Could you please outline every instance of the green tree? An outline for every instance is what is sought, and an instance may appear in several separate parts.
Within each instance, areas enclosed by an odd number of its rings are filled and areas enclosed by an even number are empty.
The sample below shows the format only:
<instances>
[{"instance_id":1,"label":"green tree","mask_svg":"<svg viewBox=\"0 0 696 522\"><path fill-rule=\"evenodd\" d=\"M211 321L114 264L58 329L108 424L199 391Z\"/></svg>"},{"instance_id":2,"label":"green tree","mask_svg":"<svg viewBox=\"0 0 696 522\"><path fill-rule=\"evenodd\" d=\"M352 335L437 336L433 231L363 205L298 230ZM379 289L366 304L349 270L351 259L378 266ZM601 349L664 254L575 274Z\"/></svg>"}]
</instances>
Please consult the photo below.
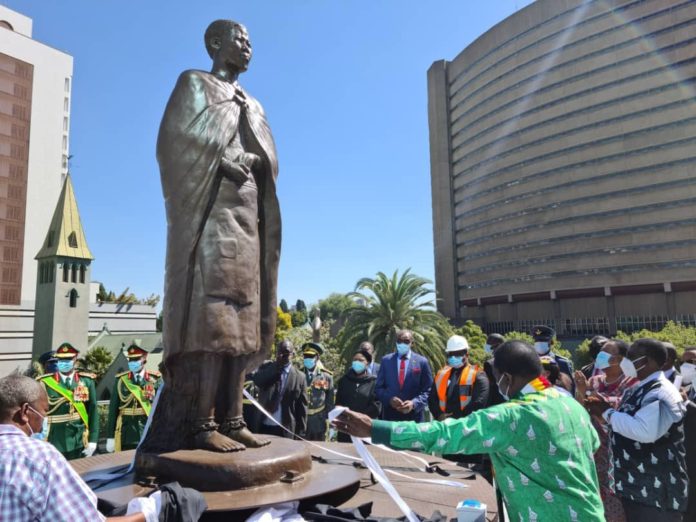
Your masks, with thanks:
<instances>
[{"instance_id":1,"label":"green tree","mask_svg":"<svg viewBox=\"0 0 696 522\"><path fill-rule=\"evenodd\" d=\"M471 320L467 320L463 326L454 330L455 334L465 337L467 339L469 346L469 362L482 366L486 359L490 357L485 352L484 347L487 337L481 328Z\"/></svg>"},{"instance_id":2,"label":"green tree","mask_svg":"<svg viewBox=\"0 0 696 522\"><path fill-rule=\"evenodd\" d=\"M288 332L292 329L292 324L291 317L289 313L284 312L280 306L277 309L277 316L275 336L275 341L278 342L282 340L286 337Z\"/></svg>"},{"instance_id":3,"label":"green tree","mask_svg":"<svg viewBox=\"0 0 696 522\"><path fill-rule=\"evenodd\" d=\"M101 346L96 346L89 350L83 358L78 359L78 365L84 370L96 374L96 381L98 382L113 362L113 357L107 349Z\"/></svg>"},{"instance_id":4,"label":"green tree","mask_svg":"<svg viewBox=\"0 0 696 522\"><path fill-rule=\"evenodd\" d=\"M303 325L307 323L307 312L303 310L294 310L289 312L291 317L291 322L294 327L298 327Z\"/></svg>"},{"instance_id":5,"label":"green tree","mask_svg":"<svg viewBox=\"0 0 696 522\"><path fill-rule=\"evenodd\" d=\"M307 309L306 305L304 301L300 299L299 298L296 302L295 306L295 310L300 311L305 311L305 313Z\"/></svg>"},{"instance_id":6,"label":"green tree","mask_svg":"<svg viewBox=\"0 0 696 522\"><path fill-rule=\"evenodd\" d=\"M325 298L320 300L318 304L321 314L322 321L325 320L338 320L342 318L347 310L355 304L353 300L348 295L339 293L332 293Z\"/></svg>"},{"instance_id":7,"label":"green tree","mask_svg":"<svg viewBox=\"0 0 696 522\"><path fill-rule=\"evenodd\" d=\"M431 281L413 274L408 269L399 276L398 270L390 277L379 271L375 278L363 278L358 281L354 291L348 296L357 301L345 312L346 322L339 335L339 342L344 360L349 361L360 342L367 340L374 344L377 355L381 356L392 351L395 344L397 330L408 329L414 333L415 350L429 359L432 366L435 371L443 365L445 360L443 347L452 332L452 328L444 317L435 309L434 292Z\"/></svg>"},{"instance_id":8,"label":"green tree","mask_svg":"<svg viewBox=\"0 0 696 522\"><path fill-rule=\"evenodd\" d=\"M288 313L289 309L289 308L285 299L281 299L279 306L284 313Z\"/></svg>"}]
</instances>

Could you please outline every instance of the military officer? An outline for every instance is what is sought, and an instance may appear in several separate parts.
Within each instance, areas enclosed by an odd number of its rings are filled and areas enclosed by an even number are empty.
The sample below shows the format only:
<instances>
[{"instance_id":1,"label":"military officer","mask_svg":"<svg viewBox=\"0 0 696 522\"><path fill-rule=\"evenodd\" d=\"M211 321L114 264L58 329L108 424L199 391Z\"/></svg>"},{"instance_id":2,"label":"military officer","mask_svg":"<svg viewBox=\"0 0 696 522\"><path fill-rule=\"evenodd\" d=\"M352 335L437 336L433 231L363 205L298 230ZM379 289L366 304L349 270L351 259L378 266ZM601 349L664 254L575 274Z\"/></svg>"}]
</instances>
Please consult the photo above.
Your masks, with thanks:
<instances>
[{"instance_id":1,"label":"military officer","mask_svg":"<svg viewBox=\"0 0 696 522\"><path fill-rule=\"evenodd\" d=\"M161 383L161 373L155 370L149 370L145 368L148 352L136 344L132 344L127 350L126 355L128 362L128 371L117 374L110 400L107 428L107 441L106 448L107 452L135 449L141 439L157 390Z\"/></svg>"},{"instance_id":2,"label":"military officer","mask_svg":"<svg viewBox=\"0 0 696 522\"><path fill-rule=\"evenodd\" d=\"M322 365L320 358L324 350L320 343L308 342L302 346L304 370L306 379L308 400L306 439L311 440L325 441L326 435L328 413L334 408L334 387L332 373Z\"/></svg>"},{"instance_id":3,"label":"military officer","mask_svg":"<svg viewBox=\"0 0 696 522\"><path fill-rule=\"evenodd\" d=\"M558 366L561 374L566 374L560 376L559 383L562 387L566 388L571 394L574 394L573 366L572 361L551 351L555 341L556 333L554 329L543 325L533 326L531 333L534 340L534 347L537 353L540 357L547 356L554 360Z\"/></svg>"},{"instance_id":4,"label":"military officer","mask_svg":"<svg viewBox=\"0 0 696 522\"><path fill-rule=\"evenodd\" d=\"M95 385L95 374L75 370L75 364L79 351L67 342L59 346L55 354L57 371L40 376L37 380L45 387L49 402L48 419L49 430L47 438L68 460L92 455L96 449L99 433L99 418Z\"/></svg>"}]
</instances>

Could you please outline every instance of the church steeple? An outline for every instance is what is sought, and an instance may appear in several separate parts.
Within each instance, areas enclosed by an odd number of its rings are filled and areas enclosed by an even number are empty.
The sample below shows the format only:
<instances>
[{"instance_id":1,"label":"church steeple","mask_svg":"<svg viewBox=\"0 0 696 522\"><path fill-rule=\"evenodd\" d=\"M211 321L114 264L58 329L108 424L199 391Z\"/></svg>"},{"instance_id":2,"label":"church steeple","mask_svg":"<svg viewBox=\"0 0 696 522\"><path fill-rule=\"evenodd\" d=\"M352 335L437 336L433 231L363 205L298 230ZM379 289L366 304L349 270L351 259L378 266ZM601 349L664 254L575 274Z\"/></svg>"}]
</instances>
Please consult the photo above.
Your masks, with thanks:
<instances>
[{"instance_id":1,"label":"church steeple","mask_svg":"<svg viewBox=\"0 0 696 522\"><path fill-rule=\"evenodd\" d=\"M37 359L42 354L57 347L64 342L68 342L80 351L87 348L89 316L89 290L91 275L91 261L94 259L87 244L79 213L71 179L68 174L64 182L49 229L42 247L36 256L38 273L37 281L32 358Z\"/></svg>"},{"instance_id":2,"label":"church steeple","mask_svg":"<svg viewBox=\"0 0 696 522\"><path fill-rule=\"evenodd\" d=\"M37 261L49 257L60 256L86 260L94 260L88 246L81 222L70 174L66 178L46 237L42 248L36 256Z\"/></svg>"}]
</instances>

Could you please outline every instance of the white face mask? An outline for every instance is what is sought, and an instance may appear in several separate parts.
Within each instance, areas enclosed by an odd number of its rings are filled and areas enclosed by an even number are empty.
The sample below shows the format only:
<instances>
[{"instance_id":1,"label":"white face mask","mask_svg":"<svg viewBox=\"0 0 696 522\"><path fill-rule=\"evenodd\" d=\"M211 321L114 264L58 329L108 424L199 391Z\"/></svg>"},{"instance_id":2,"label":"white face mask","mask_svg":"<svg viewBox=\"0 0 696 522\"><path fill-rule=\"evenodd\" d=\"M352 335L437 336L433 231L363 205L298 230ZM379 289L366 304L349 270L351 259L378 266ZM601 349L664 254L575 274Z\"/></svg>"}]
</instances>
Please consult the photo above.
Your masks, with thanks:
<instances>
[{"instance_id":1,"label":"white face mask","mask_svg":"<svg viewBox=\"0 0 696 522\"><path fill-rule=\"evenodd\" d=\"M505 376L504 373L497 382L496 384L498 388L500 395L507 401L511 400L510 399L509 394L508 396L510 384L508 382L508 385L505 394L502 390L500 386L501 381L502 381Z\"/></svg>"},{"instance_id":2,"label":"white face mask","mask_svg":"<svg viewBox=\"0 0 696 522\"><path fill-rule=\"evenodd\" d=\"M696 377L696 365L692 363L683 363L680 368L680 372L682 376L682 384L687 385L692 383Z\"/></svg>"},{"instance_id":3,"label":"white face mask","mask_svg":"<svg viewBox=\"0 0 696 522\"><path fill-rule=\"evenodd\" d=\"M635 363L640 360L645 358L645 356L641 356L634 361L632 361L626 357L623 358L620 364L620 366L625 376L632 378L637 378L637 372L644 368L646 365L642 365L640 368L636 368Z\"/></svg>"},{"instance_id":4,"label":"white face mask","mask_svg":"<svg viewBox=\"0 0 696 522\"><path fill-rule=\"evenodd\" d=\"M550 350L549 343L547 342L534 342L534 347L536 351L539 355L547 355Z\"/></svg>"}]
</instances>

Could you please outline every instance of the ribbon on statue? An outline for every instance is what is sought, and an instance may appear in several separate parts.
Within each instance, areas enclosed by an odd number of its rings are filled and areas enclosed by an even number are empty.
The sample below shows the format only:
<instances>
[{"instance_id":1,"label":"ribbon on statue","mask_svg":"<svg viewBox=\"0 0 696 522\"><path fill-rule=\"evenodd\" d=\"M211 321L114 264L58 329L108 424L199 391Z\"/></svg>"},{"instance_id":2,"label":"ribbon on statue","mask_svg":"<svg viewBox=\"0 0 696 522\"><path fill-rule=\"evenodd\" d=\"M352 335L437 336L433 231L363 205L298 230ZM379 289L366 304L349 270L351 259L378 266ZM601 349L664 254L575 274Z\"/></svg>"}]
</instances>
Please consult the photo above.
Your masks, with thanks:
<instances>
[{"instance_id":1,"label":"ribbon on statue","mask_svg":"<svg viewBox=\"0 0 696 522\"><path fill-rule=\"evenodd\" d=\"M383 469L370 453L362 440L354 437L350 437L359 456L359 458L327 448L315 442L304 439L298 436L279 422L246 390L242 391L246 399L252 404L268 419L285 431L300 440L323 451L352 461L361 462L368 468L375 478L384 488L410 522L418 522L418 518L401 497L387 477L385 472L397 477L413 481L460 488L467 488L468 486L455 481L434 479L419 479L388 469ZM418 469L428 473L429 464L424 459L388 448L381 445L376 446L419 461L424 465L424 469ZM328 415L329 422L334 419L347 408L338 406L333 409Z\"/></svg>"}]
</instances>

